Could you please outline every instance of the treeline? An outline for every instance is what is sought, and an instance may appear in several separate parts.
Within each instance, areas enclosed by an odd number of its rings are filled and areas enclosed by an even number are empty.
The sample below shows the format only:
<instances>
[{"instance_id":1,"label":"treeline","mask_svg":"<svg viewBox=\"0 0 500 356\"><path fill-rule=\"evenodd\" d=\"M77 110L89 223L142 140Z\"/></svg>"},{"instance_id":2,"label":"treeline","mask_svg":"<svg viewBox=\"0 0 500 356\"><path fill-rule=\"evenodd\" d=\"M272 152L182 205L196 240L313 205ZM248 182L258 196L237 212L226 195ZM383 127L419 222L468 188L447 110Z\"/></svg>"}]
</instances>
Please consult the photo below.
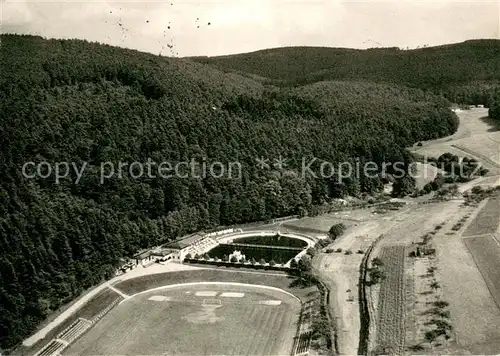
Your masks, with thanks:
<instances>
[{"instance_id":1,"label":"treeline","mask_svg":"<svg viewBox=\"0 0 500 356\"><path fill-rule=\"evenodd\" d=\"M0 90L1 133L0 176L0 348L10 349L30 334L47 315L91 286L112 275L121 258L132 254L140 248L156 245L195 231L295 214L304 214L334 198L381 190L384 180L383 162L402 162L404 171L413 158L404 148L418 141L451 134L457 129L457 117L446 108L446 101L418 90L363 83L325 83L294 89L267 87L250 79L224 73L188 60L167 58L75 40L44 40L38 37L2 35ZM119 162L145 162L149 160L173 164L194 160L201 162L241 163L241 174L235 177L153 178L145 174L136 178L126 171L121 177L116 174L101 182L100 171L102 162L109 162L116 168ZM56 185L53 174L45 178L26 178L22 173L23 163L64 162L85 168L81 176L72 170ZM344 162L361 165L372 161L378 168L372 178L364 175L338 179L339 171L328 177L320 177L320 165L326 162L335 165ZM413 184L405 178L395 182L404 194ZM316 159L309 167L317 176L303 172L303 162ZM269 167L262 169L255 163L259 157L268 159ZM280 167L273 165L280 156L285 160ZM48 173L46 165L39 173ZM390 165L386 173L394 173Z\"/></svg>"},{"instance_id":2,"label":"treeline","mask_svg":"<svg viewBox=\"0 0 500 356\"><path fill-rule=\"evenodd\" d=\"M315 47L294 47L270 49L249 53L217 57L195 57L196 61L212 65L217 68L249 73L269 78L269 82L276 85L293 86L328 80L365 80L381 83L394 83L430 91L446 97L453 102L467 104L489 104L494 89L500 87L500 40L473 40L455 44L410 50L404 50L396 48L376 48L363 50Z\"/></svg>"},{"instance_id":3,"label":"treeline","mask_svg":"<svg viewBox=\"0 0 500 356\"><path fill-rule=\"evenodd\" d=\"M500 90L496 91L493 99L491 104L489 108L489 116L494 119L499 120L500 120Z\"/></svg>"}]
</instances>

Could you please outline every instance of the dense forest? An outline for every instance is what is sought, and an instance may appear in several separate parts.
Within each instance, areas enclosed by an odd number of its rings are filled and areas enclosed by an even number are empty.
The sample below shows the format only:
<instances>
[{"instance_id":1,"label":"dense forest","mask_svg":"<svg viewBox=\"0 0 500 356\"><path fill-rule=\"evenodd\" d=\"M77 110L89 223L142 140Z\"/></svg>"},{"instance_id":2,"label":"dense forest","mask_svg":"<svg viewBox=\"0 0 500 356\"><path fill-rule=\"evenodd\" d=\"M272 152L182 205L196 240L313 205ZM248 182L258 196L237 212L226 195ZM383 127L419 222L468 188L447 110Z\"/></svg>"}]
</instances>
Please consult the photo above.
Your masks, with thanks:
<instances>
[{"instance_id":1,"label":"dense forest","mask_svg":"<svg viewBox=\"0 0 500 356\"><path fill-rule=\"evenodd\" d=\"M193 60L214 66L222 70L253 74L266 78L275 85L300 85L328 80L367 80L380 83L394 83L424 90L430 90L437 94L446 96L450 101L468 104L488 104L494 89L500 87L500 40L471 40L462 43L409 50L404 50L397 48L375 48L364 50L316 47L293 47L270 49L249 53L216 57L195 57Z\"/></svg>"},{"instance_id":2,"label":"dense forest","mask_svg":"<svg viewBox=\"0 0 500 356\"><path fill-rule=\"evenodd\" d=\"M412 158L404 148L417 142L452 134L458 127L457 117L448 108L449 102L441 96L401 85L383 84L349 80L356 75L354 69L341 80L316 82L301 86L278 87L186 59L169 58L77 40L48 40L31 36L2 35L0 89L1 135L0 176L0 348L10 350L31 333L47 315L91 286L112 275L121 258L135 253L139 248L153 246L195 231L295 214L304 214L334 198L380 191L386 178L382 171L382 163L402 162L405 170ZM128 172L101 180L102 162L145 162L149 160L174 164L193 160L223 163L240 162L242 172L236 177L195 176L162 178ZM339 178L339 172L327 177L302 174L303 161L315 160L309 168L316 173L323 162L376 163L378 168L373 177L363 175ZM69 167L84 167L81 175L73 169L56 184L54 172L47 171L58 162L69 162ZM404 175L394 183L395 195L412 192L413 181ZM32 179L22 174L25 162L46 163ZM272 166L265 170L255 164L258 157L267 158ZM273 159L286 158L286 165L272 167ZM486 81L486 69L476 79ZM390 165L386 173L395 173ZM443 74L438 67L434 73Z\"/></svg>"}]
</instances>

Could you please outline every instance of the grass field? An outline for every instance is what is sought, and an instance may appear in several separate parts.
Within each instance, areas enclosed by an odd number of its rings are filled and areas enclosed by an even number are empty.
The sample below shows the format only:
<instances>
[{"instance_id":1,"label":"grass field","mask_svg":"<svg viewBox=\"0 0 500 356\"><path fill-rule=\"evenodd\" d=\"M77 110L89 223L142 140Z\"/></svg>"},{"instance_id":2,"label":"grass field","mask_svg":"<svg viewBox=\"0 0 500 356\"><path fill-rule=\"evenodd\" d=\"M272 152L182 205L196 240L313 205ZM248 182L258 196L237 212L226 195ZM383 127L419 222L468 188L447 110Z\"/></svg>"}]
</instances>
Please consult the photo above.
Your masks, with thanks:
<instances>
[{"instance_id":1,"label":"grass field","mask_svg":"<svg viewBox=\"0 0 500 356\"><path fill-rule=\"evenodd\" d=\"M49 332L46 337L37 342L30 347L22 346L16 351L24 355L31 355L36 353L49 343L79 318L91 319L95 317L118 298L123 298L111 289L106 288L100 292L79 309L77 312L72 315L62 323Z\"/></svg>"},{"instance_id":2,"label":"grass field","mask_svg":"<svg viewBox=\"0 0 500 356\"><path fill-rule=\"evenodd\" d=\"M390 246L383 246L378 257L383 261L386 278L381 281L378 305L377 341L376 342L379 347L389 348L398 354L402 353L404 348L405 334L405 323L404 323L406 303L405 280L405 273L404 268L406 249L404 245L394 245Z\"/></svg>"},{"instance_id":3,"label":"grass field","mask_svg":"<svg viewBox=\"0 0 500 356\"><path fill-rule=\"evenodd\" d=\"M500 200L499 196L494 198L490 198L473 221L472 221L463 234L463 236L472 236L496 233L500 222Z\"/></svg>"},{"instance_id":4,"label":"grass field","mask_svg":"<svg viewBox=\"0 0 500 356\"><path fill-rule=\"evenodd\" d=\"M153 291L139 295L125 301L115 308L95 326L65 351L63 355L142 355L146 354L165 355L284 355L290 353L297 326L300 309L300 302L291 296L278 291L274 291L247 286L217 285L184 286Z\"/></svg>"},{"instance_id":5,"label":"grass field","mask_svg":"<svg viewBox=\"0 0 500 356\"><path fill-rule=\"evenodd\" d=\"M488 169L492 175L500 173L500 157L498 149L500 141L500 131L497 124L492 120L487 118L488 110L484 108L476 108L462 111L457 114L460 120L460 125L457 132L453 135L448 137L425 142L422 147L414 147L411 149L420 155L431 157L437 157L444 153L449 152L461 157L472 157L478 159L484 167ZM459 147L452 147L455 145Z\"/></svg>"},{"instance_id":6,"label":"grass field","mask_svg":"<svg viewBox=\"0 0 500 356\"><path fill-rule=\"evenodd\" d=\"M348 211L343 212L322 215L321 217L310 217L285 223L281 226L285 230L288 228L293 231L297 231L305 233L324 234L328 232L332 225L340 223L343 223L348 226L353 224L352 221L346 220L353 212Z\"/></svg>"},{"instance_id":7,"label":"grass field","mask_svg":"<svg viewBox=\"0 0 500 356\"><path fill-rule=\"evenodd\" d=\"M500 245L493 235L487 233L487 235L465 238L464 240L473 257L475 262L479 269L498 307L500 307Z\"/></svg>"},{"instance_id":8,"label":"grass field","mask_svg":"<svg viewBox=\"0 0 500 356\"><path fill-rule=\"evenodd\" d=\"M312 293L317 292L317 287L297 288L290 286L293 280L285 274L273 273L245 272L241 271L218 269L201 269L197 270L180 271L172 273L169 272L149 275L122 281L114 285L118 289L129 295L153 288L173 284L193 282L233 282L249 284L273 286L287 291L295 295L301 299L307 299Z\"/></svg>"},{"instance_id":9,"label":"grass field","mask_svg":"<svg viewBox=\"0 0 500 356\"><path fill-rule=\"evenodd\" d=\"M464 354L499 354L500 346L500 310L497 306L491 294L485 281L465 243L469 238L463 238L458 235L452 235L438 234L435 239L438 252L438 268L436 272L441 282L444 299L450 303L451 321L454 328L454 342L448 349L439 351L440 354L449 354L453 355Z\"/></svg>"}]
</instances>

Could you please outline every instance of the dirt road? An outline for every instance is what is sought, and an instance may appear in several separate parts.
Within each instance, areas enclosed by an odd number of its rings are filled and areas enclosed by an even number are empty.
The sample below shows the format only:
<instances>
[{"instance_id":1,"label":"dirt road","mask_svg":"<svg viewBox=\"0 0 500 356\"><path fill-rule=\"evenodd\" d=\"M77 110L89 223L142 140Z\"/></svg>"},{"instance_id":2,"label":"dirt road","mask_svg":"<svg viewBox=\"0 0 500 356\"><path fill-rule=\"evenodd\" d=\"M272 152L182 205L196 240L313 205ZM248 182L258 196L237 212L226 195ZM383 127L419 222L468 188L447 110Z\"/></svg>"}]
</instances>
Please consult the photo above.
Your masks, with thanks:
<instances>
[{"instance_id":1,"label":"dirt road","mask_svg":"<svg viewBox=\"0 0 500 356\"><path fill-rule=\"evenodd\" d=\"M475 158L482 163L484 167L490 170L491 175L496 175L500 174L500 126L492 120L488 118L488 109L482 108L475 108L468 110L464 110L456 113L460 120L460 124L456 133L447 137L429 141L425 141L421 147L411 147L412 151L428 157L436 157L447 152L461 156L466 156Z\"/></svg>"}]
</instances>

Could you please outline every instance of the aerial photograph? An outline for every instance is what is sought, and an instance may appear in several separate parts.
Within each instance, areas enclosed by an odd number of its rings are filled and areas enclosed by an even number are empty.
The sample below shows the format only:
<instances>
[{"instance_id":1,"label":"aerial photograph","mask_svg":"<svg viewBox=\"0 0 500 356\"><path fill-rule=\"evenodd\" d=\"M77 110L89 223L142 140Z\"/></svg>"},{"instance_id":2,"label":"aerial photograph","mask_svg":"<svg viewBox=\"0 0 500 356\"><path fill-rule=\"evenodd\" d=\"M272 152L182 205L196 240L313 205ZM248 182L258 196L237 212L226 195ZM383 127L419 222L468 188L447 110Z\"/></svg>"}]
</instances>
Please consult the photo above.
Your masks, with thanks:
<instances>
[{"instance_id":1,"label":"aerial photograph","mask_svg":"<svg viewBox=\"0 0 500 356\"><path fill-rule=\"evenodd\" d=\"M0 356L257 356L500 355L500 0L0 0Z\"/></svg>"}]
</instances>

